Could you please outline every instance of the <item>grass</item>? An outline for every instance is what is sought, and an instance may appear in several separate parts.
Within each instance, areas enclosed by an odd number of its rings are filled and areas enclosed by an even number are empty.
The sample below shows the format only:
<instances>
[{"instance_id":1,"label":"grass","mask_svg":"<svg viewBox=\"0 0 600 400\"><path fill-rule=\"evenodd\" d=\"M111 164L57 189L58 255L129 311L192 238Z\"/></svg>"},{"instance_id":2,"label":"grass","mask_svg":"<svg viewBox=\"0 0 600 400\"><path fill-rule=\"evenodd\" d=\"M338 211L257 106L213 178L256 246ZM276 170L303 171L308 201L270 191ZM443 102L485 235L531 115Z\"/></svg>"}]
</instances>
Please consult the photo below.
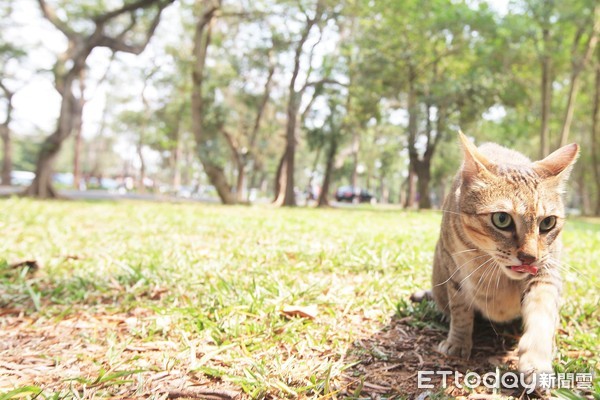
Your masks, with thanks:
<instances>
[{"instance_id":1,"label":"grass","mask_svg":"<svg viewBox=\"0 0 600 400\"><path fill-rule=\"evenodd\" d=\"M0 399L26 395L42 398L197 396L212 395L227 398L239 393L250 398L358 397L370 384L351 370L358 361L349 356L353 346L385 329L393 316L430 315L430 310L407 303L409 293L429 285L430 267L441 217L439 212L410 212L372 208L319 210L128 202L41 202L19 199L0 200L0 361L0 392ZM556 367L561 373L597 369L599 333L597 262L600 257L600 224L599 220L570 220L564 236L567 258L565 301ZM318 312L314 318L294 316L281 311L288 306L315 306ZM436 322L415 324L418 328L440 326ZM19 268L10 267L19 260L33 261ZM391 388L390 397L408 395Z\"/></svg>"}]
</instances>

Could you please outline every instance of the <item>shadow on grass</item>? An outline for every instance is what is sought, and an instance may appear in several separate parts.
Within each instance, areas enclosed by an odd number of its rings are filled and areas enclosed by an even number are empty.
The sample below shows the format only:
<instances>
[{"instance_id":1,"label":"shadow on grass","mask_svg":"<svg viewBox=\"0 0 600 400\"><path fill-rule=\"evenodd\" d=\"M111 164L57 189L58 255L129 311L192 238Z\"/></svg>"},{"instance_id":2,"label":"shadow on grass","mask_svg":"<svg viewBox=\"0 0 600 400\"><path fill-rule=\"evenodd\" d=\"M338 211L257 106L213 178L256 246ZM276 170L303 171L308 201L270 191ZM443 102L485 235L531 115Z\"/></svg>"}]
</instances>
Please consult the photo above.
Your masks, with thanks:
<instances>
[{"instance_id":1,"label":"shadow on grass","mask_svg":"<svg viewBox=\"0 0 600 400\"><path fill-rule=\"evenodd\" d=\"M473 350L469 360L445 356L437 351L438 343L447 336L448 326L443 320L442 314L437 311L433 302L424 301L418 305L403 301L398 306L397 311L388 325L372 336L355 342L347 355L355 364L348 372L347 393L352 397L386 398L390 399L403 398L445 398L470 395L470 391L454 386L454 370L463 374L472 371L482 375L489 372L512 370L516 369L516 346L520 331L521 320L508 324L498 325L481 318L476 319L473 338ZM421 382L434 387L418 387L419 371L432 371L421 376L432 380ZM443 386L442 376L435 373L440 371L452 371L452 375L447 378L447 387ZM521 395L522 391L502 391L502 395ZM482 393L480 399L489 394Z\"/></svg>"}]
</instances>

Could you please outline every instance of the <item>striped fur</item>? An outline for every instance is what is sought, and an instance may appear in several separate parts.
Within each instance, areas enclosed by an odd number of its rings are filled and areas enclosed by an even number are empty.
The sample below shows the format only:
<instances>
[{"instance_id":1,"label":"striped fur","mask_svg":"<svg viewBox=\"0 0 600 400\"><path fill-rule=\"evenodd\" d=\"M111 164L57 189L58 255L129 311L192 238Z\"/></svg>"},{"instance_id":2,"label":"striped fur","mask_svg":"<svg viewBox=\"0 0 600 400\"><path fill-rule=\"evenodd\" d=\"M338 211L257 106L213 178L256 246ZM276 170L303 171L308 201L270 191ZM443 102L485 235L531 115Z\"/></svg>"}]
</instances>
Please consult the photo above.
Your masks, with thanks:
<instances>
[{"instance_id":1,"label":"striped fur","mask_svg":"<svg viewBox=\"0 0 600 400\"><path fill-rule=\"evenodd\" d=\"M439 350L449 355L468 358L471 352L474 314L478 312L492 321L503 322L523 317L524 332L519 344L519 370L526 373L550 371L553 354L554 333L558 323L561 283L558 260L561 250L560 234L565 216L561 196L564 184L579 151L576 144L565 146L541 161L533 162L521 154L495 144L486 144L476 148L464 135L460 134L465 160L454 181L450 194L445 201L440 237L436 247L433 269L432 295L437 305L451 320L448 338L440 343ZM492 221L492 215L499 212L508 213L514 222L510 229L498 229ZM545 233L539 229L540 225L545 218L556 216L556 226ZM538 268L537 274L514 271L511 266L530 265Z\"/></svg>"}]
</instances>

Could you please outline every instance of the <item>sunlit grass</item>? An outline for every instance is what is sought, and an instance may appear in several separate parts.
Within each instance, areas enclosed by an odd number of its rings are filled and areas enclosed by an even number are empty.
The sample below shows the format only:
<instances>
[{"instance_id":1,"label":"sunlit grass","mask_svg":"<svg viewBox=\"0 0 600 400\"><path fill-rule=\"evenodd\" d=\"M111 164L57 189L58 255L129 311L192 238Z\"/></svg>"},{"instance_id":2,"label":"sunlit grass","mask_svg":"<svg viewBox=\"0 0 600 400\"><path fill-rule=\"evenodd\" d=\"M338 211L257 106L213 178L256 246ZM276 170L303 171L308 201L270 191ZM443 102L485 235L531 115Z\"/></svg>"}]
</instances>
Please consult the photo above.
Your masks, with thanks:
<instances>
[{"instance_id":1,"label":"sunlit grass","mask_svg":"<svg viewBox=\"0 0 600 400\"><path fill-rule=\"evenodd\" d=\"M52 383L50 375L26 384L66 396L72 391L111 395L142 395L149 391L153 377L167 371L199 384L217 384L241 390L249 397L310 397L340 394L341 378L351 363L345 357L353 342L382 328L396 312L407 313L407 296L416 289L429 286L433 251L439 230L440 213L371 209L275 209L267 207L227 207L199 204L162 204L138 202L40 202L18 199L0 200L0 283L0 307L29 320L34 329L80 320L111 324L112 329L79 332L78 343L101 349L96 353L75 352L81 370ZM594 221L571 221L565 233L566 263L572 267L566 274L565 301L558 368L569 372L592 368L593 358L584 354L597 352L599 330L597 261L600 255L600 224ZM318 314L315 319L292 317L281 312L286 305L317 306ZM8 267L19 260L35 260L41 267L36 271ZM159 346L150 358L138 349L145 346ZM409 312L429 313L424 307Z\"/></svg>"}]
</instances>

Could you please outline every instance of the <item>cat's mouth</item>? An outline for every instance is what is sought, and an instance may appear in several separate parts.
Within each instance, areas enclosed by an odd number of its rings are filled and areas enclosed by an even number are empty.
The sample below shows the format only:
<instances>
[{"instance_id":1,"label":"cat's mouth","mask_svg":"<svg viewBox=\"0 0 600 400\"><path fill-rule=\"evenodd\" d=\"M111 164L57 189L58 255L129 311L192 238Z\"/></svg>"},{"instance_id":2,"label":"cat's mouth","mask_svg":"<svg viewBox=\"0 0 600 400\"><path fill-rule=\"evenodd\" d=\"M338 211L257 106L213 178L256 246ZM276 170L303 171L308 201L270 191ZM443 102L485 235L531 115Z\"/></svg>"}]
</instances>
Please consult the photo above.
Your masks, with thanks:
<instances>
[{"instance_id":1,"label":"cat's mouth","mask_svg":"<svg viewBox=\"0 0 600 400\"><path fill-rule=\"evenodd\" d=\"M533 265L529 265L523 264L524 265L512 266L507 266L507 269L508 268L515 272L520 273L528 273L532 275L536 275L538 271L538 267Z\"/></svg>"}]
</instances>

